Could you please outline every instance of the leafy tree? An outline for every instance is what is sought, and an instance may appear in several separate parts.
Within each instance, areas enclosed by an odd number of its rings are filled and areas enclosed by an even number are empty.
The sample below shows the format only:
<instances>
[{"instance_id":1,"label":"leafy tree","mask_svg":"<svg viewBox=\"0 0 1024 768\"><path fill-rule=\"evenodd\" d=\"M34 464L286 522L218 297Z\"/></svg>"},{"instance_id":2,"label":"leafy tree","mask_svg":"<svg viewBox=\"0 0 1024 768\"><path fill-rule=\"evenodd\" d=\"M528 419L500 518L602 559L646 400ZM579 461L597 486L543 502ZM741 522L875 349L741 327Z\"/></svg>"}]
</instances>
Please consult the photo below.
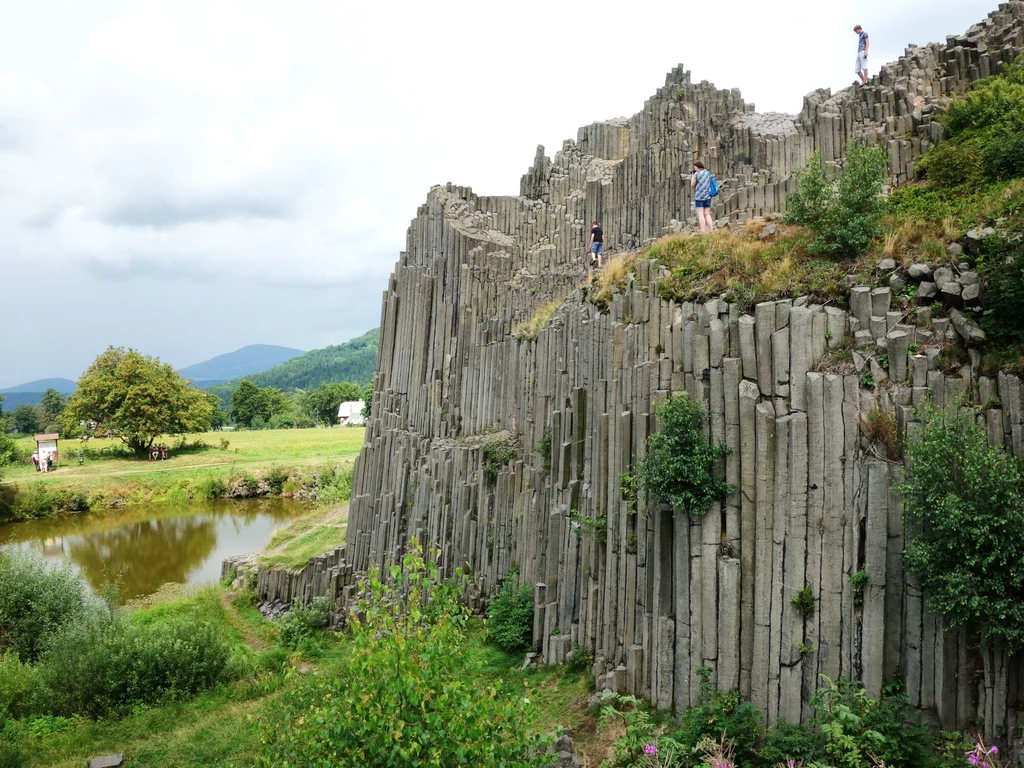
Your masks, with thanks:
<instances>
[{"instance_id":1,"label":"leafy tree","mask_svg":"<svg viewBox=\"0 0 1024 768\"><path fill-rule=\"evenodd\" d=\"M43 420L48 424L55 423L68 405L68 399L52 387L43 392L43 397L39 402L39 408L43 413Z\"/></svg>"},{"instance_id":2,"label":"leafy tree","mask_svg":"<svg viewBox=\"0 0 1024 768\"><path fill-rule=\"evenodd\" d=\"M249 379L243 379L231 397L231 417L236 424L250 428L256 425L265 425L274 415L283 413L289 409L288 395L273 387L259 387Z\"/></svg>"},{"instance_id":3,"label":"leafy tree","mask_svg":"<svg viewBox=\"0 0 1024 768\"><path fill-rule=\"evenodd\" d=\"M207 391L203 391L203 395L206 400L213 409L210 424L210 429L219 429L225 425L228 421L229 415L223 408L224 403L222 399L214 393Z\"/></svg>"},{"instance_id":4,"label":"leafy tree","mask_svg":"<svg viewBox=\"0 0 1024 768\"><path fill-rule=\"evenodd\" d=\"M344 402L362 399L362 391L359 385L350 382L330 383L321 383L317 390L306 391L302 394L301 409L316 423L332 424L336 420L339 405Z\"/></svg>"},{"instance_id":5,"label":"leafy tree","mask_svg":"<svg viewBox=\"0 0 1024 768\"><path fill-rule=\"evenodd\" d=\"M467 679L463 654L469 611L460 603L460 589L439 581L437 569L414 547L402 565L391 567L387 584L374 569L362 584L363 596L349 620L351 660L339 677L315 679L283 693L272 705L260 725L260 766L332 766L408 768L415 766L454 768L467 765L512 768L550 764L554 756L535 753L536 742L526 727L526 701L501 694L498 690Z\"/></svg>"},{"instance_id":6,"label":"leafy tree","mask_svg":"<svg viewBox=\"0 0 1024 768\"><path fill-rule=\"evenodd\" d=\"M836 257L856 257L864 251L872 240L880 234L880 224L885 204L881 195L888 170L886 152L880 148L856 144L849 146L844 164L835 179L823 162L820 154L815 154L808 163L808 168L798 175L798 190L788 198L787 220L810 229L813 235L807 246L807 251L813 255Z\"/></svg>"},{"instance_id":7,"label":"leafy tree","mask_svg":"<svg viewBox=\"0 0 1024 768\"><path fill-rule=\"evenodd\" d=\"M642 482L656 497L670 503L676 512L704 514L712 503L721 500L734 489L720 479L717 464L729 452L725 445L710 446L703 433L704 413L699 403L692 401L684 392L671 397L657 407L659 431L647 437L648 453L639 461L637 473Z\"/></svg>"},{"instance_id":8,"label":"leafy tree","mask_svg":"<svg viewBox=\"0 0 1024 768\"><path fill-rule=\"evenodd\" d=\"M919 578L933 611L943 616L946 627L968 626L990 641L1002 640L1010 654L1024 647L1024 480L1015 458L1001 448L990 446L971 409L956 408L941 412L929 412L915 440L907 447L909 459L906 481L899 487L905 498L905 512L910 522L904 567Z\"/></svg>"},{"instance_id":9,"label":"leafy tree","mask_svg":"<svg viewBox=\"0 0 1024 768\"><path fill-rule=\"evenodd\" d=\"M76 391L69 399L62 418L66 436L88 434L93 423L99 433L110 432L118 437L138 455L145 455L158 436L207 431L210 425L213 408L201 392L193 388L169 365L131 349L110 347L92 363L79 380Z\"/></svg>"},{"instance_id":10,"label":"leafy tree","mask_svg":"<svg viewBox=\"0 0 1024 768\"><path fill-rule=\"evenodd\" d=\"M362 397L364 404L361 414L365 420L369 420L372 415L373 383L371 383L367 385Z\"/></svg>"},{"instance_id":11,"label":"leafy tree","mask_svg":"<svg viewBox=\"0 0 1024 768\"><path fill-rule=\"evenodd\" d=\"M40 414L36 407L23 403L15 407L13 414L13 423L15 431L22 434L34 434L40 432Z\"/></svg>"},{"instance_id":12,"label":"leafy tree","mask_svg":"<svg viewBox=\"0 0 1024 768\"><path fill-rule=\"evenodd\" d=\"M43 418L44 423L49 424L56 423L66 407L66 398L54 388L49 388L44 392L39 405Z\"/></svg>"}]
</instances>

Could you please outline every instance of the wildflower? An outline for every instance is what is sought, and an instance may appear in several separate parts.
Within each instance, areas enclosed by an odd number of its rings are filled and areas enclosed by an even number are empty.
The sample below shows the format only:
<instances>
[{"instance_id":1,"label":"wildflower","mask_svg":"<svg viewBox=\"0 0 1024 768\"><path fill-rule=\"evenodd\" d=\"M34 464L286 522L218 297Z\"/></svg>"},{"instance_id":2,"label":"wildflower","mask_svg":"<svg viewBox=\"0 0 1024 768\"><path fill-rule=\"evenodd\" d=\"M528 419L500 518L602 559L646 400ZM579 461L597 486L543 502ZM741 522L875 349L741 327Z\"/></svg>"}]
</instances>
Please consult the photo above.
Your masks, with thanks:
<instances>
[{"instance_id":1,"label":"wildflower","mask_svg":"<svg viewBox=\"0 0 1024 768\"><path fill-rule=\"evenodd\" d=\"M645 754L650 755L657 755L657 748L655 743L651 743L644 746L644 750Z\"/></svg>"},{"instance_id":2,"label":"wildflower","mask_svg":"<svg viewBox=\"0 0 1024 768\"><path fill-rule=\"evenodd\" d=\"M968 756L968 762L973 766L979 765L979 759L976 754L970 753Z\"/></svg>"},{"instance_id":3,"label":"wildflower","mask_svg":"<svg viewBox=\"0 0 1024 768\"><path fill-rule=\"evenodd\" d=\"M998 755L998 750L997 746L993 745L989 750L989 753L994 755Z\"/></svg>"},{"instance_id":4,"label":"wildflower","mask_svg":"<svg viewBox=\"0 0 1024 768\"><path fill-rule=\"evenodd\" d=\"M795 768L795 760L789 758L788 763L788 768Z\"/></svg>"}]
</instances>

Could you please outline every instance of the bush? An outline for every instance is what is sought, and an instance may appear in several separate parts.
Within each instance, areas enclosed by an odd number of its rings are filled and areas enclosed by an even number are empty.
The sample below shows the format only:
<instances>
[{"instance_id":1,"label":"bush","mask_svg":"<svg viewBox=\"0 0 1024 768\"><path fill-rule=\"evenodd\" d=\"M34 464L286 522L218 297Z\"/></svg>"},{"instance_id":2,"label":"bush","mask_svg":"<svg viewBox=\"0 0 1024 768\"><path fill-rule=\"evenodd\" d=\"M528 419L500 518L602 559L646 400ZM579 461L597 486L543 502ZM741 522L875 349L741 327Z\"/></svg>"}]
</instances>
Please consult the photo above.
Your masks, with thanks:
<instances>
[{"instance_id":1,"label":"bush","mask_svg":"<svg viewBox=\"0 0 1024 768\"><path fill-rule=\"evenodd\" d=\"M737 762L743 766L754 760L756 747L763 731L761 716L753 703L742 702L738 691L718 691L711 680L712 668L703 666L697 671L700 678L700 691L697 704L683 713L680 719L680 728L671 735L681 748L682 765L688 767L701 765L701 742L709 738L717 741L724 736L725 743L732 746Z\"/></svg>"},{"instance_id":2,"label":"bush","mask_svg":"<svg viewBox=\"0 0 1024 768\"><path fill-rule=\"evenodd\" d=\"M42 690L43 710L51 714L67 716L77 714L95 717L122 712L138 704L153 704L165 698L189 695L214 686L225 679L231 650L214 626L205 622L170 620L156 624L142 624L129 620L97 615L67 627L49 643L38 667Z\"/></svg>"},{"instance_id":3,"label":"bush","mask_svg":"<svg viewBox=\"0 0 1024 768\"><path fill-rule=\"evenodd\" d=\"M0 742L0 768L28 768L31 764L29 755L17 745Z\"/></svg>"},{"instance_id":4,"label":"bush","mask_svg":"<svg viewBox=\"0 0 1024 768\"><path fill-rule=\"evenodd\" d=\"M721 469L717 466L728 451L725 445L710 446L703 436L704 413L699 403L692 402L686 394L678 394L670 397L656 408L659 431L649 436L647 442L647 455L638 461L637 474L644 486L658 498L671 504L677 513L704 514L713 503L720 501L735 490L718 477Z\"/></svg>"},{"instance_id":5,"label":"bush","mask_svg":"<svg viewBox=\"0 0 1024 768\"><path fill-rule=\"evenodd\" d=\"M939 187L952 188L967 185L975 187L983 183L985 172L984 151L980 142L976 139L965 142L945 142L935 147L922 157L919 166L926 174L928 179Z\"/></svg>"},{"instance_id":6,"label":"bush","mask_svg":"<svg viewBox=\"0 0 1024 768\"><path fill-rule=\"evenodd\" d=\"M218 477L207 477L198 481L194 493L196 499L203 500L209 500L222 498L226 495L228 491L227 487L222 479Z\"/></svg>"},{"instance_id":7,"label":"bush","mask_svg":"<svg viewBox=\"0 0 1024 768\"><path fill-rule=\"evenodd\" d=\"M479 683L466 681L462 652L469 613L448 590L439 590L437 570L415 549L388 572L395 585L385 584L375 570L362 582L363 596L350 619L352 661L339 677L308 680L285 692L270 705L260 722L260 766L387 766L395 768L430 765L445 768L468 765L517 767L546 764L555 756L538 755L525 723L525 701L507 699L495 688L482 689ZM432 604L434 611L429 618L422 608Z\"/></svg>"},{"instance_id":8,"label":"bush","mask_svg":"<svg viewBox=\"0 0 1024 768\"><path fill-rule=\"evenodd\" d=\"M329 619L330 609L329 600L325 597L316 597L307 605L303 605L296 601L291 608L278 622L280 642L284 647L295 650L307 640L312 638L317 631L326 628Z\"/></svg>"},{"instance_id":9,"label":"bush","mask_svg":"<svg viewBox=\"0 0 1024 768\"><path fill-rule=\"evenodd\" d=\"M836 180L832 179L819 154L812 157L806 170L798 175L798 190L789 198L787 220L810 229L814 236L807 245L807 250L811 255L852 258L861 254L880 233L880 224L885 205L881 195L888 170L886 153L881 148L852 145L848 149L845 162Z\"/></svg>"},{"instance_id":10,"label":"bush","mask_svg":"<svg viewBox=\"0 0 1024 768\"><path fill-rule=\"evenodd\" d=\"M980 633L987 641L1003 641L1009 654L1024 647L1024 489L1020 468L1013 456L1000 448L988 446L984 431L976 424L974 411L954 408L943 412L927 411L922 427L908 449L909 460L906 481L898 487L904 496L909 538L904 561L907 571L919 577L932 611L944 617L946 628L965 626Z\"/></svg>"},{"instance_id":11,"label":"bush","mask_svg":"<svg viewBox=\"0 0 1024 768\"><path fill-rule=\"evenodd\" d=\"M319 476L317 486L317 504L323 506L340 504L349 501L351 496L354 465L350 463L341 466L322 470Z\"/></svg>"},{"instance_id":12,"label":"bush","mask_svg":"<svg viewBox=\"0 0 1024 768\"><path fill-rule=\"evenodd\" d=\"M284 485L288 480L290 476L290 472L284 468L275 466L270 469L265 476L265 480L268 485L270 492L275 495L281 495Z\"/></svg>"},{"instance_id":13,"label":"bush","mask_svg":"<svg viewBox=\"0 0 1024 768\"><path fill-rule=\"evenodd\" d=\"M529 585L515 587L512 580L507 580L489 606L487 629L489 638L499 647L508 651L517 651L530 647L532 639L532 629L534 609L532 591Z\"/></svg>"},{"instance_id":14,"label":"bush","mask_svg":"<svg viewBox=\"0 0 1024 768\"><path fill-rule=\"evenodd\" d=\"M891 768L924 768L935 763L932 734L928 728L903 722L909 714L906 698L898 682L886 685L880 700L870 699L858 682L841 679L834 683L824 677L826 684L812 695L811 704L816 713L813 721L820 729L824 736L825 763L834 766L863 766L875 765L874 759Z\"/></svg>"},{"instance_id":15,"label":"bush","mask_svg":"<svg viewBox=\"0 0 1024 768\"><path fill-rule=\"evenodd\" d=\"M40 560L20 555L0 553L0 652L13 651L22 661L31 662L36 660L47 641L66 626L82 619L89 610L90 601L84 582L65 565L49 568Z\"/></svg>"},{"instance_id":16,"label":"bush","mask_svg":"<svg viewBox=\"0 0 1024 768\"><path fill-rule=\"evenodd\" d=\"M16 654L10 653L0 654L0 731L2 731L4 721L9 718L16 718L28 713L31 700L35 690L35 680L33 667L20 661Z\"/></svg>"}]
</instances>

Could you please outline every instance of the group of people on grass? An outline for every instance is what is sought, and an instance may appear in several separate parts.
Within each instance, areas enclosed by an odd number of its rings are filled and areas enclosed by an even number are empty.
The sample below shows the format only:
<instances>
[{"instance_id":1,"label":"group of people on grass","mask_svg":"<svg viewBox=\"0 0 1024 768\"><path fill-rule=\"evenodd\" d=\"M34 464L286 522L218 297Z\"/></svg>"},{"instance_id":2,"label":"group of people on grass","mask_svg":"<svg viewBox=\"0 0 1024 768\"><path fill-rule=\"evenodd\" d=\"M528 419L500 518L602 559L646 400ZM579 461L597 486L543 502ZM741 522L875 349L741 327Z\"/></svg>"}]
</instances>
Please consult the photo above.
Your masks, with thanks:
<instances>
[{"instance_id":1,"label":"group of people on grass","mask_svg":"<svg viewBox=\"0 0 1024 768\"><path fill-rule=\"evenodd\" d=\"M56 451L45 451L41 454L37 451L31 455L31 460L37 472L47 472L52 471L56 458Z\"/></svg>"},{"instance_id":2,"label":"group of people on grass","mask_svg":"<svg viewBox=\"0 0 1024 768\"><path fill-rule=\"evenodd\" d=\"M698 226L701 233L709 233L715 229L711 215L711 199L718 194L717 182L701 161L695 161L690 180ZM852 29L858 36L858 47L855 71L859 79L854 81L854 86L864 86L868 79L868 67L867 62L870 43L868 34L859 23ZM603 244L604 234L599 222L593 220L590 241L590 265L599 269L603 266Z\"/></svg>"}]
</instances>

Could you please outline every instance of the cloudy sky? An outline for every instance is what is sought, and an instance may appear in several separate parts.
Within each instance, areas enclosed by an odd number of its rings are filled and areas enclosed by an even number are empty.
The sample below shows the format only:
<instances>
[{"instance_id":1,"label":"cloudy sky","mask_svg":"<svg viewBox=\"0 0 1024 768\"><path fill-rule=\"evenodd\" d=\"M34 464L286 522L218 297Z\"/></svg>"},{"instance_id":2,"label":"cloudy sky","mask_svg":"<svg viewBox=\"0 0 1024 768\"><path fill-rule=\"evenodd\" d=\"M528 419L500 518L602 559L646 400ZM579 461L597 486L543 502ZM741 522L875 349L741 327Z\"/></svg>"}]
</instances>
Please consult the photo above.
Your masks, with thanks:
<instances>
[{"instance_id":1,"label":"cloudy sky","mask_svg":"<svg viewBox=\"0 0 1024 768\"><path fill-rule=\"evenodd\" d=\"M803 94L819 86L842 87L851 82L856 39L850 28L860 22L872 36L871 63L894 60L909 42L924 44L964 30L997 5L977 0L781 0L586 2L538 1L294 2L0 0L0 388L47 376L75 378L107 344L132 346L181 367L255 342L309 349L344 341L378 325L381 295L411 219L432 184L453 181L487 194L513 194L539 143L552 153L584 123L637 112L678 62L720 87L736 87L762 111L798 111Z\"/></svg>"}]
</instances>

